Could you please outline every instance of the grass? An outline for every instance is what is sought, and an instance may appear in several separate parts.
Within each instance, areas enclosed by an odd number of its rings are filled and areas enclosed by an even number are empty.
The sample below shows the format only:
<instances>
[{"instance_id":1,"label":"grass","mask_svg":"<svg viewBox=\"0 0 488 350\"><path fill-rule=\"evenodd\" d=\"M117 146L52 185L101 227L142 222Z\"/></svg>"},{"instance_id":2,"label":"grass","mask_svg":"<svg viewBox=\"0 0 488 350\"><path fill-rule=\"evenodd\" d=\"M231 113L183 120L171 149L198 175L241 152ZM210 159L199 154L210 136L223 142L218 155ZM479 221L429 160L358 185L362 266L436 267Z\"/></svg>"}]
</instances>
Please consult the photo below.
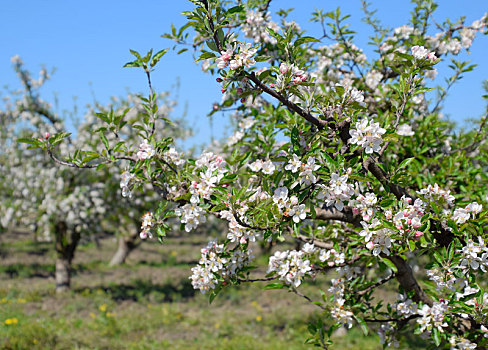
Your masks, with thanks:
<instances>
[{"instance_id":1,"label":"grass","mask_svg":"<svg viewBox=\"0 0 488 350\"><path fill-rule=\"evenodd\" d=\"M116 245L112 238L102 240L99 247L93 244L84 245L73 262L76 271L72 280L72 290L62 295L54 294L53 263L54 252L49 244L35 244L24 235L22 244L15 238L2 237L0 269L0 349L293 349L308 349L313 348L304 344L309 335L307 325L309 321L321 316L318 308L293 294L280 290L262 290L263 284L246 285L225 289L210 306L207 298L192 288L189 280L190 268L198 259L200 246L205 244L203 237L171 238L162 246L157 243L145 243L130 256L126 265L118 267L107 267ZM334 349L381 349L376 333L366 337L358 330L353 329L344 334L336 332ZM326 291L328 285L325 279L303 286L303 292L312 296L317 293L317 285Z\"/></svg>"}]
</instances>

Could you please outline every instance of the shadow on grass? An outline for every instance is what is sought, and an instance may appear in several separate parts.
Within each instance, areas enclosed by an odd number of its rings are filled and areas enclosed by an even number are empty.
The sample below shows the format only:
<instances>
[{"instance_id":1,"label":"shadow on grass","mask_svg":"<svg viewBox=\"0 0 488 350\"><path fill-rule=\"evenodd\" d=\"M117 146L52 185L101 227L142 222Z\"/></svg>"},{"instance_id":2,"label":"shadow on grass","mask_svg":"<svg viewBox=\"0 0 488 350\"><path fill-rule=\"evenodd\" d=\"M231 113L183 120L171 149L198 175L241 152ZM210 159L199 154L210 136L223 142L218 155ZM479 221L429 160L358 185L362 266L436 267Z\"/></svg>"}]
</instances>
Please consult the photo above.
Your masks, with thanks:
<instances>
[{"instance_id":1,"label":"shadow on grass","mask_svg":"<svg viewBox=\"0 0 488 350\"><path fill-rule=\"evenodd\" d=\"M179 281L174 281L163 284L155 284L147 280L136 280L129 284L110 284L107 286L98 286L87 288L81 288L74 290L75 293L86 294L98 293L102 291L114 301L123 301L130 300L138 302L150 300L152 302L168 302L179 301L194 297L195 291L188 279L182 279Z\"/></svg>"},{"instance_id":2,"label":"shadow on grass","mask_svg":"<svg viewBox=\"0 0 488 350\"><path fill-rule=\"evenodd\" d=\"M200 262L197 260L179 261L174 258L170 257L164 257L161 262L153 261L142 260L136 263L139 265L162 268L167 267L191 267L198 264Z\"/></svg>"},{"instance_id":3,"label":"shadow on grass","mask_svg":"<svg viewBox=\"0 0 488 350\"><path fill-rule=\"evenodd\" d=\"M26 264L22 263L17 263L6 265L0 265L0 274L6 274L10 278L54 278L55 274L55 266L54 262L45 264L35 263L30 263ZM98 268L104 262L96 261L89 264L77 264L72 267L71 275L75 276L86 271Z\"/></svg>"},{"instance_id":4,"label":"shadow on grass","mask_svg":"<svg viewBox=\"0 0 488 350\"><path fill-rule=\"evenodd\" d=\"M10 278L33 278L31 277L47 278L54 277L54 273L55 269L54 264L40 264L36 263L26 264L17 263L13 264L0 266L0 274L6 274Z\"/></svg>"}]
</instances>

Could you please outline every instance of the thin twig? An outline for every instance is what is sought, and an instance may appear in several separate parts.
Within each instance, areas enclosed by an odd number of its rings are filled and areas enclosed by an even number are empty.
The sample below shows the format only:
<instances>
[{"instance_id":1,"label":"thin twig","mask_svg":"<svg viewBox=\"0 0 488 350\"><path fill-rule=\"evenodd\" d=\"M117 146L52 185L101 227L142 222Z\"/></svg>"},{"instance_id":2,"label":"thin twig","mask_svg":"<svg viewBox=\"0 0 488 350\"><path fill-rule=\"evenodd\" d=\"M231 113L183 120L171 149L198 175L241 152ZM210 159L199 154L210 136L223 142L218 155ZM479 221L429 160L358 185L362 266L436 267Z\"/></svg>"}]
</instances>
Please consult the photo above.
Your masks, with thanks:
<instances>
[{"instance_id":1,"label":"thin twig","mask_svg":"<svg viewBox=\"0 0 488 350\"><path fill-rule=\"evenodd\" d=\"M373 284L362 290L357 292L357 295L362 296L369 292L370 291L386 283L397 276L393 273L388 276L380 280Z\"/></svg>"},{"instance_id":2,"label":"thin twig","mask_svg":"<svg viewBox=\"0 0 488 350\"><path fill-rule=\"evenodd\" d=\"M309 302L319 307L323 310L327 310L327 308L322 305L321 304L314 301L309 297L300 292L296 289L294 288L289 289L297 295L303 298Z\"/></svg>"}]
</instances>

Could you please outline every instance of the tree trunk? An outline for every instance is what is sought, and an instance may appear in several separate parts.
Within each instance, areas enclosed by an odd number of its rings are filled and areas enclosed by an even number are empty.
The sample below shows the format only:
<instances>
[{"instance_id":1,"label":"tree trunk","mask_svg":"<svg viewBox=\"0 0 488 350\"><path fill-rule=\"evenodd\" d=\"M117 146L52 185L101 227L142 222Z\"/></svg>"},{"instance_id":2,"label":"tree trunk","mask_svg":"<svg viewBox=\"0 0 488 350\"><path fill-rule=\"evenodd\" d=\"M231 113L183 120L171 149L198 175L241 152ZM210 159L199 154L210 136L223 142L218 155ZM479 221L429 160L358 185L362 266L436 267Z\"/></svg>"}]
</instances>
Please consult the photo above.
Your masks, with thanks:
<instances>
[{"instance_id":1,"label":"tree trunk","mask_svg":"<svg viewBox=\"0 0 488 350\"><path fill-rule=\"evenodd\" d=\"M76 232L72 232L69 236L67 226L65 222L58 222L55 226L55 245L57 256L55 267L55 272L56 292L59 293L69 290L70 286L72 267L71 265L77 245L80 239L80 233Z\"/></svg>"},{"instance_id":2,"label":"tree trunk","mask_svg":"<svg viewBox=\"0 0 488 350\"><path fill-rule=\"evenodd\" d=\"M128 236L123 236L118 238L118 248L116 252L110 261L109 266L116 266L124 264L126 260L129 255L136 247L140 245L141 242L139 238L139 233L137 232Z\"/></svg>"},{"instance_id":3,"label":"tree trunk","mask_svg":"<svg viewBox=\"0 0 488 350\"><path fill-rule=\"evenodd\" d=\"M59 293L66 291L70 288L70 275L71 265L69 261L58 255L56 261L55 270L56 292Z\"/></svg>"}]
</instances>

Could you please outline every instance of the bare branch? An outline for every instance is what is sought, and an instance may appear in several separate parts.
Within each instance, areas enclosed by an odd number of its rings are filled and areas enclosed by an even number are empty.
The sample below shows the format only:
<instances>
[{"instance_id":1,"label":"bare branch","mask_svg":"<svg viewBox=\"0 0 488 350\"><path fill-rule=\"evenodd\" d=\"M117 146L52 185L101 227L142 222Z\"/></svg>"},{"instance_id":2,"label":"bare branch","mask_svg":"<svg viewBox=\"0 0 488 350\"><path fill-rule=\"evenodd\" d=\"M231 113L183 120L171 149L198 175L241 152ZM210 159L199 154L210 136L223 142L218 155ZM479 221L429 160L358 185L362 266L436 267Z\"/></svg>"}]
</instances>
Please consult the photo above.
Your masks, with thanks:
<instances>
[{"instance_id":1,"label":"bare branch","mask_svg":"<svg viewBox=\"0 0 488 350\"><path fill-rule=\"evenodd\" d=\"M326 307L325 307L319 303L314 301L309 297L303 294L296 289L294 288L289 289L297 295L303 298L309 302L319 307L323 310L327 310Z\"/></svg>"},{"instance_id":2,"label":"bare branch","mask_svg":"<svg viewBox=\"0 0 488 350\"><path fill-rule=\"evenodd\" d=\"M358 296L362 296L366 294L370 291L386 283L397 276L395 275L397 274L393 273L388 276L380 280L373 284L362 290L357 292Z\"/></svg>"}]
</instances>

